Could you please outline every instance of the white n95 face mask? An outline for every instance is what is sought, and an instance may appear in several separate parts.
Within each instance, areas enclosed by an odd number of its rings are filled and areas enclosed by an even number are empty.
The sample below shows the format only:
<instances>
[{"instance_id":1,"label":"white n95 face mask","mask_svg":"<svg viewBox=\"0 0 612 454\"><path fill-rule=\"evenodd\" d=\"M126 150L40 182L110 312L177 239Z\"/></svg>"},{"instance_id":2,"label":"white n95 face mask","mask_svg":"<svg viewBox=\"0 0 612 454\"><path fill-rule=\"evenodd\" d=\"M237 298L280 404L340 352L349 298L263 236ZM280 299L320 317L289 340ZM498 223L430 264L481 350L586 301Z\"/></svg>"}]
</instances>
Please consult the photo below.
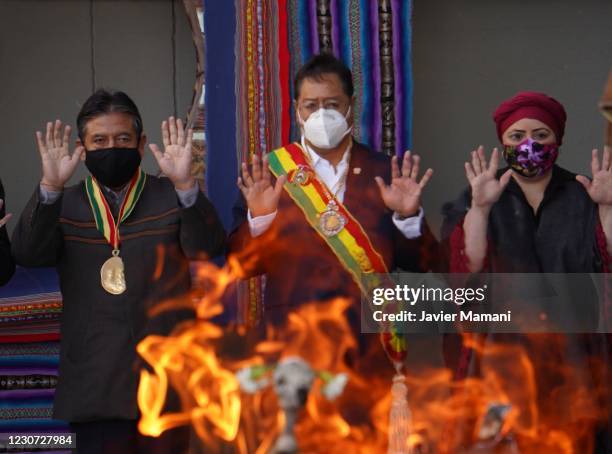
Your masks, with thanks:
<instances>
[{"instance_id":1,"label":"white n95 face mask","mask_svg":"<svg viewBox=\"0 0 612 454\"><path fill-rule=\"evenodd\" d=\"M303 124L304 134L305 138L314 146L323 149L328 149L335 148L342 140L345 136L351 132L352 128L349 128L346 120L350 113L350 105L345 117L337 110L321 108L312 113Z\"/></svg>"}]
</instances>

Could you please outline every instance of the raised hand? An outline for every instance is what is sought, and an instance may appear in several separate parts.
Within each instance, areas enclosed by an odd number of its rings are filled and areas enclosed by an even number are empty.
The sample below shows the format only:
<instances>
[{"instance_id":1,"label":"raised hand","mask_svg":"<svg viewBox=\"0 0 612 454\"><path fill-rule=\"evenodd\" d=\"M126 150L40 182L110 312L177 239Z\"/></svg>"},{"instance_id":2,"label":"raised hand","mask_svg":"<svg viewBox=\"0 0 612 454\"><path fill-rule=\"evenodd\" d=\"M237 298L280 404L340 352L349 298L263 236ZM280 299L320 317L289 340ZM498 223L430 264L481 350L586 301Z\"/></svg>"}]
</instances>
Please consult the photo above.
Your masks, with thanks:
<instances>
[{"instance_id":1,"label":"raised hand","mask_svg":"<svg viewBox=\"0 0 612 454\"><path fill-rule=\"evenodd\" d=\"M183 190L187 190L193 188L195 184L195 179L191 174L193 130L189 129L186 133L182 120L169 117L167 121L163 121L161 125L161 131L164 148L163 153L156 144L150 144L149 147L155 158L161 170L173 183L176 189Z\"/></svg>"},{"instance_id":2,"label":"raised hand","mask_svg":"<svg viewBox=\"0 0 612 454\"><path fill-rule=\"evenodd\" d=\"M419 171L420 157L417 155L411 155L411 151L406 151L403 159L401 171L400 170L397 156L393 157L391 163L391 171L392 177L390 185L386 185L383 179L378 176L375 179L386 207L395 212L402 217L409 217L414 215L419 211L421 192L432 176L433 172L431 168L427 170L419 182L417 179Z\"/></svg>"},{"instance_id":3,"label":"raised hand","mask_svg":"<svg viewBox=\"0 0 612 454\"><path fill-rule=\"evenodd\" d=\"M601 163L600 163L597 149L593 149L592 154L591 168L592 170L592 181L585 176L577 175L576 180L582 184L593 201L600 206L612 206L612 181L611 154L610 150L604 150Z\"/></svg>"},{"instance_id":4,"label":"raised hand","mask_svg":"<svg viewBox=\"0 0 612 454\"><path fill-rule=\"evenodd\" d=\"M0 228L4 226L12 216L12 214L11 213L7 213L4 217L0 218ZM0 200L0 210L5 202L1 199Z\"/></svg>"},{"instance_id":5,"label":"raised hand","mask_svg":"<svg viewBox=\"0 0 612 454\"><path fill-rule=\"evenodd\" d=\"M490 208L494 203L498 201L503 191L509 182L511 177L512 170L510 169L503 174L498 181L496 174L499 164L499 151L494 147L488 166L483 147L479 146L477 150L473 150L471 154L472 162L465 162L465 170L467 178L471 187L472 195L472 207L481 208Z\"/></svg>"},{"instance_id":6,"label":"raised hand","mask_svg":"<svg viewBox=\"0 0 612 454\"><path fill-rule=\"evenodd\" d=\"M285 175L280 176L272 186L271 175L268 165L268 159L266 155L262 159L254 154L252 166L252 175L250 174L246 163L242 162L242 176L238 178L237 184L245 199L252 217L262 216L274 213L277 210L278 204L286 179Z\"/></svg>"},{"instance_id":7,"label":"raised hand","mask_svg":"<svg viewBox=\"0 0 612 454\"><path fill-rule=\"evenodd\" d=\"M41 156L42 164L42 175L41 184L51 190L57 191L61 191L66 183L74 173L84 151L84 146L77 146L71 156L69 150L69 144L71 129L70 125L65 126L62 133L62 123L59 119L54 122L47 122L46 133L45 137L40 131L36 131L36 138L39 152Z\"/></svg>"}]
</instances>

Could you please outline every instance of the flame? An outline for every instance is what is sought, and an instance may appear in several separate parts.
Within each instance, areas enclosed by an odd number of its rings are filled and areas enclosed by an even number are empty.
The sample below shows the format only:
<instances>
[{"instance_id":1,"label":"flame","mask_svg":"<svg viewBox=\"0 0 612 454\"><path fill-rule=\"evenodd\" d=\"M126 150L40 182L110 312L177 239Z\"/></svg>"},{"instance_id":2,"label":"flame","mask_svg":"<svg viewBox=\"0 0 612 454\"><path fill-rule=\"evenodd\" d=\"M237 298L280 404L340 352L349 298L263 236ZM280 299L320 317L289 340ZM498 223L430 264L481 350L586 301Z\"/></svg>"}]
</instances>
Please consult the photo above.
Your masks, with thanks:
<instances>
[{"instance_id":1,"label":"flame","mask_svg":"<svg viewBox=\"0 0 612 454\"><path fill-rule=\"evenodd\" d=\"M214 340L223 337L223 331L207 320L222 312L222 306L218 301L225 288L233 279L228 269L218 269L212 265L202 265L198 270L197 277L212 277L205 296L194 305L198 319L182 324L171 337L149 336L139 343L137 350L144 360L153 367L153 373L142 369L138 394L138 404L142 414L138 429L145 435L158 436L164 431L181 425L192 424L197 434L204 440L212 442L211 434L227 441L235 439L239 426L241 403L238 382L233 371L224 367L215 350ZM179 395L182 410L162 414L171 386ZM172 308L189 306L187 301L168 301L154 309L153 315Z\"/></svg>"},{"instance_id":2,"label":"flame","mask_svg":"<svg viewBox=\"0 0 612 454\"><path fill-rule=\"evenodd\" d=\"M321 394L322 380L316 380L295 429L301 452L313 453L383 453L387 450L393 369L385 357L377 335L361 335L358 342L345 314L352 303L344 298L308 304L291 313L285 325L268 328L263 339L253 344L249 332L233 326L222 329L210 320L222 312L221 296L242 272L232 259L226 268L219 269L209 264L198 267L196 277L206 289L189 300L167 301L156 311L187 307L195 308L197 320L182 324L170 337L148 336L138 346L138 352L153 368L141 372L138 401L142 416L138 427L143 434L156 436L173 427L190 424L211 453L223 443L231 443L236 452L262 454L270 451L284 423L273 389L267 388L254 395L241 392L235 372L243 367L276 363L286 356L300 356L316 370L348 374L349 381L342 395L332 403ZM605 364L592 360L589 366L595 380L590 385L580 378L585 371L559 360L568 338L561 335L522 336L527 342L495 342L480 335L463 335L463 345L472 349L480 367L478 375L457 381L450 369L408 370L406 378L411 416L410 434L406 443L406 454L495 452L505 446L510 448L502 452L580 454L593 451L593 435L597 425L608 418L609 386L605 379ZM492 404L509 409L496 425L487 420ZM180 409L167 410L173 392L179 395Z\"/></svg>"}]
</instances>

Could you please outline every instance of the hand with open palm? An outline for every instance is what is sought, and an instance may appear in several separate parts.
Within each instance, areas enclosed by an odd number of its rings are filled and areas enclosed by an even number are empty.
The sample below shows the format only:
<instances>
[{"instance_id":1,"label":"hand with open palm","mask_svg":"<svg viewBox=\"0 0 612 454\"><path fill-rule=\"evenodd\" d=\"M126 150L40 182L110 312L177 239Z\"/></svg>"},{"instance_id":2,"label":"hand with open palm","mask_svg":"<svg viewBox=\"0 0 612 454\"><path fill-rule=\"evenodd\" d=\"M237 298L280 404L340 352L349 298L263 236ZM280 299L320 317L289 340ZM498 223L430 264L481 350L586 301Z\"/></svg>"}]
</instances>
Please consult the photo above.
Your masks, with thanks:
<instances>
[{"instance_id":1,"label":"hand with open palm","mask_svg":"<svg viewBox=\"0 0 612 454\"><path fill-rule=\"evenodd\" d=\"M591 171L592 169L592 181L585 176L581 175L576 175L576 180L582 184L593 201L600 206L612 206L612 179L611 156L610 150L605 150L600 164L597 148L592 151Z\"/></svg>"},{"instance_id":2,"label":"hand with open palm","mask_svg":"<svg viewBox=\"0 0 612 454\"><path fill-rule=\"evenodd\" d=\"M62 191L66 183L73 175L85 150L83 146L77 146L72 155L69 150L69 144L71 128L68 124L62 129L62 123L59 119L54 122L47 122L45 137L40 131L36 131L36 137L38 149L41 156L42 166L42 175L41 184L50 190L57 191Z\"/></svg>"},{"instance_id":3,"label":"hand with open palm","mask_svg":"<svg viewBox=\"0 0 612 454\"><path fill-rule=\"evenodd\" d=\"M187 190L193 188L195 184L195 179L191 173L193 129L185 130L182 120L169 117L167 121L163 121L161 125L162 140L164 145L163 153L156 144L150 144L149 147L155 158L163 174L169 178L173 183L176 189L183 190Z\"/></svg>"},{"instance_id":4,"label":"hand with open palm","mask_svg":"<svg viewBox=\"0 0 612 454\"><path fill-rule=\"evenodd\" d=\"M492 152L490 161L487 165L487 162L483 147L479 146L477 150L473 150L471 154L471 162L465 162L465 169L467 178L471 187L472 197L472 207L479 208L489 209L494 203L498 201L503 191L509 182L511 177L512 170L508 169L498 180L496 176L499 164L499 153L496 147Z\"/></svg>"},{"instance_id":5,"label":"hand with open palm","mask_svg":"<svg viewBox=\"0 0 612 454\"><path fill-rule=\"evenodd\" d=\"M247 202L248 208L252 217L263 216L274 213L277 209L283 186L287 179L285 175L281 175L276 181L274 185L272 183L271 173L268 166L268 159L265 155L262 160L258 155L254 155L252 162L252 172L250 174L246 163L242 163L242 176L238 178L237 184Z\"/></svg>"},{"instance_id":6,"label":"hand with open palm","mask_svg":"<svg viewBox=\"0 0 612 454\"><path fill-rule=\"evenodd\" d=\"M414 216L419 210L422 191L427 184L433 174L433 170L429 168L419 182L418 178L420 159L419 155L412 155L410 151L406 151L403 158L401 172L400 170L397 156L393 157L391 163L391 181L389 185L386 185L383 179L378 176L375 179L386 207L398 214L401 217L407 217Z\"/></svg>"}]
</instances>

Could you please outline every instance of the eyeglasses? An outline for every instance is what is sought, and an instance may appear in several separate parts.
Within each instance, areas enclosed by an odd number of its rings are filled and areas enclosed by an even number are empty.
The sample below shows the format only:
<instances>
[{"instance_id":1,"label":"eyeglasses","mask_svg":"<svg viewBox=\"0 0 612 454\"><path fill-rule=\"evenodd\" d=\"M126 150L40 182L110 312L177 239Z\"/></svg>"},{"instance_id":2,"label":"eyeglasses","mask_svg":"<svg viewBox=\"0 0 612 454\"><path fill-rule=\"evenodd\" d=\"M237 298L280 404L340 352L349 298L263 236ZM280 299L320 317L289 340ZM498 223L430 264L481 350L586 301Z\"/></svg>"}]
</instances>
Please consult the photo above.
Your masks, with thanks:
<instances>
[{"instance_id":1,"label":"eyeglasses","mask_svg":"<svg viewBox=\"0 0 612 454\"><path fill-rule=\"evenodd\" d=\"M337 100L326 100L325 102L319 103L315 101L306 101L298 106L298 108L305 117L318 110L321 108L335 110L344 115L345 115L348 110L348 104Z\"/></svg>"}]
</instances>

